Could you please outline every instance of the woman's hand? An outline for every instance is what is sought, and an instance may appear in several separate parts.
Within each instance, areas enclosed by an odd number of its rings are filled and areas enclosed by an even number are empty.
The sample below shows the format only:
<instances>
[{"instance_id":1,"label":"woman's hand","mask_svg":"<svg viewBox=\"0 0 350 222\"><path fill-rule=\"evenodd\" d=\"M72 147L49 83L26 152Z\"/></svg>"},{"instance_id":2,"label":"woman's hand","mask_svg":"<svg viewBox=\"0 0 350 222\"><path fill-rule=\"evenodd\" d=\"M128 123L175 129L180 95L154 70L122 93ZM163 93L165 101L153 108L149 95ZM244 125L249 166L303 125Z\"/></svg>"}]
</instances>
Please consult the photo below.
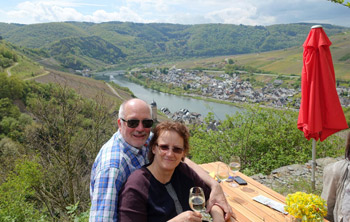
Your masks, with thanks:
<instances>
[{"instance_id":1,"label":"woman's hand","mask_svg":"<svg viewBox=\"0 0 350 222\"><path fill-rule=\"evenodd\" d=\"M202 215L198 212L188 211L186 211L180 214L168 221L169 222L202 222Z\"/></svg>"}]
</instances>

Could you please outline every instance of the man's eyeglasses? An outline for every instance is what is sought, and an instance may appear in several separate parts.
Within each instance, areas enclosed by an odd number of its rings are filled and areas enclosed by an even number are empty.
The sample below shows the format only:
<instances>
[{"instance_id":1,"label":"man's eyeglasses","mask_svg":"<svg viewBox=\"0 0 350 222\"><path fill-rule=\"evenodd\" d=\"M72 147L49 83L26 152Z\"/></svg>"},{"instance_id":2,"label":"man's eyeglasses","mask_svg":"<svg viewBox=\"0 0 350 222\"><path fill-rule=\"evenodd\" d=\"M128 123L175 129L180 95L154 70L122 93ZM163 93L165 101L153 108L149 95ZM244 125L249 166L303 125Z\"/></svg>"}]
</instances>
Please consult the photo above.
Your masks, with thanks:
<instances>
[{"instance_id":1,"label":"man's eyeglasses","mask_svg":"<svg viewBox=\"0 0 350 222\"><path fill-rule=\"evenodd\" d=\"M184 150L185 149L181 148L174 146L173 148L172 146L172 151L177 154L182 154ZM162 145L156 144L156 147L157 145L160 149L161 150L165 152L166 152L171 148L167 145Z\"/></svg>"},{"instance_id":2,"label":"man's eyeglasses","mask_svg":"<svg viewBox=\"0 0 350 222\"><path fill-rule=\"evenodd\" d=\"M119 118L123 121L126 122L128 127L130 128L134 128L138 127L138 126L140 122L140 120L134 119L126 120L122 118ZM151 128L153 125L153 120L151 119L146 119L141 121L144 128Z\"/></svg>"}]
</instances>

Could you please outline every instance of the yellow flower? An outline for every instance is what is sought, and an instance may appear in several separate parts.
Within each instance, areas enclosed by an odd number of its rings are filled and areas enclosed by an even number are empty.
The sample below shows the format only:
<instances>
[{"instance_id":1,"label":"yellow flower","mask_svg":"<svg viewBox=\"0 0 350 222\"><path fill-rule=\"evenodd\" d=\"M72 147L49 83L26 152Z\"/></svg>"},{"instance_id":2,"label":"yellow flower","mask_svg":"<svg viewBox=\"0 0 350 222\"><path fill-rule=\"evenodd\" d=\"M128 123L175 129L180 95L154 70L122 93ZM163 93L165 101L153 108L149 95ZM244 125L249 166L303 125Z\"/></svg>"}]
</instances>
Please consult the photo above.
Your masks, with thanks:
<instances>
[{"instance_id":1,"label":"yellow flower","mask_svg":"<svg viewBox=\"0 0 350 222\"><path fill-rule=\"evenodd\" d=\"M297 192L293 194L288 194L286 198L286 203L285 210L290 214L296 218L300 218L304 222L320 221L323 217L327 215L327 205L325 200L324 200L320 197L314 194L307 194L303 192Z\"/></svg>"}]
</instances>

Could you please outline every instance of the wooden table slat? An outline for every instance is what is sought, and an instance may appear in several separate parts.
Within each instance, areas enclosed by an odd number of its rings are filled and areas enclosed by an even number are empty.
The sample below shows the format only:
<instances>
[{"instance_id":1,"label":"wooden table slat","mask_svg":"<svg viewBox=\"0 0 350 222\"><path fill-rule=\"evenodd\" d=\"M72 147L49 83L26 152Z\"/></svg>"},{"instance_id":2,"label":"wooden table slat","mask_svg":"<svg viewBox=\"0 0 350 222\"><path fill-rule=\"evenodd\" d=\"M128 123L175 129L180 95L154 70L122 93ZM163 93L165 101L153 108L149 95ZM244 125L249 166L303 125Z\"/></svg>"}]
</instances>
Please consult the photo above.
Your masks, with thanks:
<instances>
[{"instance_id":1,"label":"wooden table slat","mask_svg":"<svg viewBox=\"0 0 350 222\"><path fill-rule=\"evenodd\" d=\"M246 187L231 188L231 184L224 182L222 182L222 186L224 190L228 195L229 193L230 198L228 198L228 200L232 202L231 198L234 200L232 201L236 203L236 204L232 204L233 206L231 207L237 206L237 204L244 205L244 207L248 209L250 213L258 217L263 221L263 220L268 221L279 221L284 220L284 216L283 214L279 212L269 208L266 206L262 205L262 204L252 200L252 198L260 194L257 192L253 192L253 195L252 195L243 190L250 190L247 192L249 192L254 189ZM249 200L251 201L246 201ZM266 213L269 212L268 214Z\"/></svg>"},{"instance_id":2,"label":"wooden table slat","mask_svg":"<svg viewBox=\"0 0 350 222\"><path fill-rule=\"evenodd\" d=\"M268 207L253 200L252 198L256 196L261 195L265 196L273 200L283 203L285 203L285 197L282 195L261 184L247 176L239 172L237 174L247 181L248 185L236 187L232 187L230 183L226 182L220 182L223 190L227 196L227 200L236 216L237 221L241 222L242 221L255 222L260 221L283 222L287 219L292 217L289 215L285 215L282 213ZM209 173L211 172L215 172L217 167L218 162L209 163L200 165L203 169Z\"/></svg>"},{"instance_id":3,"label":"wooden table slat","mask_svg":"<svg viewBox=\"0 0 350 222\"><path fill-rule=\"evenodd\" d=\"M247 185L236 187L232 187L231 183L225 182L221 182L220 184L223 190L232 209L236 216L236 219L230 221L247 222L257 222L261 221L270 222L280 222L293 221L291 215L286 215L276 210L269 208L269 207L255 201L252 198L259 195L262 195L270 199L274 200L283 204L285 204L285 197L260 183L245 175L237 171L237 175L238 175L247 181ZM216 172L217 166L219 162L213 162L209 163L200 165L207 173Z\"/></svg>"}]
</instances>

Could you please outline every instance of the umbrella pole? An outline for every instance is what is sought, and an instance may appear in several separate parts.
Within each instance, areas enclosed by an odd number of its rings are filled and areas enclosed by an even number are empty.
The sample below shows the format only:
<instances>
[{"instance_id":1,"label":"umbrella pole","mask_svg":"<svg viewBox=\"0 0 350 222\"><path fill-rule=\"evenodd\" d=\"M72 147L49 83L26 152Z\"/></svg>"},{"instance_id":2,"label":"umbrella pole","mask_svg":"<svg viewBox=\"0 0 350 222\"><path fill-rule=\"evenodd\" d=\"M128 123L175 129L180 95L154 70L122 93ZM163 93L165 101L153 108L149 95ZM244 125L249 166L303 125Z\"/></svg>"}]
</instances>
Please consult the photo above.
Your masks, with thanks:
<instances>
[{"instance_id":1,"label":"umbrella pole","mask_svg":"<svg viewBox=\"0 0 350 222\"><path fill-rule=\"evenodd\" d=\"M316 141L317 140L313 139L312 146L312 177L311 179L312 191L315 191L315 179L316 163Z\"/></svg>"}]
</instances>

